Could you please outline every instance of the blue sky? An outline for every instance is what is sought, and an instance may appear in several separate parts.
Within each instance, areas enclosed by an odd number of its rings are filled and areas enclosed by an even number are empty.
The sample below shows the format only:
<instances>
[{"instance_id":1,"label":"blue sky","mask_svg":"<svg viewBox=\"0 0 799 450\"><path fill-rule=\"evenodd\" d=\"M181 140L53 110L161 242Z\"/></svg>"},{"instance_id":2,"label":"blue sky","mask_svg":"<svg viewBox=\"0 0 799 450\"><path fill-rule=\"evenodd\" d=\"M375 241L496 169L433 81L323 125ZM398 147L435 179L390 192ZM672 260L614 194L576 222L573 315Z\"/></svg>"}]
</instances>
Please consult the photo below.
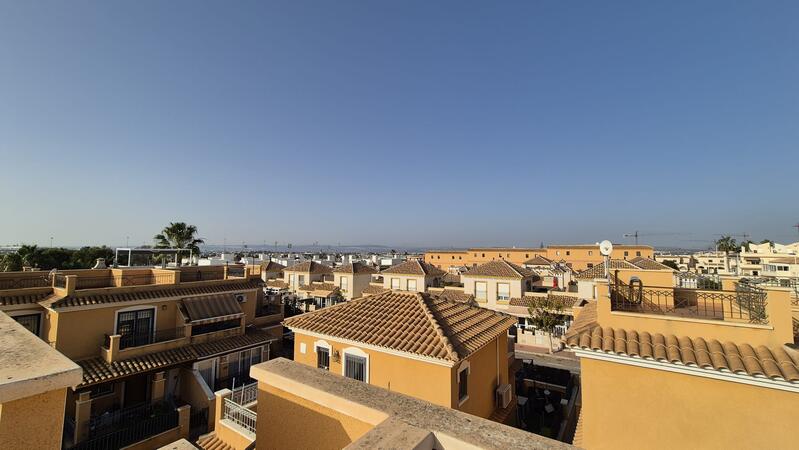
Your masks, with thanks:
<instances>
[{"instance_id":1,"label":"blue sky","mask_svg":"<svg viewBox=\"0 0 799 450\"><path fill-rule=\"evenodd\" d=\"M208 242L309 242L432 246L517 245L563 242L625 241L621 235L635 230L656 235L641 240L656 245L705 246L715 233L750 233L756 239L796 240L799 150L799 2L542 2L381 2L353 1L221 2L3 2L0 9L0 243L33 242L62 245L143 243L169 221L183 220L197 225Z\"/></svg>"}]
</instances>

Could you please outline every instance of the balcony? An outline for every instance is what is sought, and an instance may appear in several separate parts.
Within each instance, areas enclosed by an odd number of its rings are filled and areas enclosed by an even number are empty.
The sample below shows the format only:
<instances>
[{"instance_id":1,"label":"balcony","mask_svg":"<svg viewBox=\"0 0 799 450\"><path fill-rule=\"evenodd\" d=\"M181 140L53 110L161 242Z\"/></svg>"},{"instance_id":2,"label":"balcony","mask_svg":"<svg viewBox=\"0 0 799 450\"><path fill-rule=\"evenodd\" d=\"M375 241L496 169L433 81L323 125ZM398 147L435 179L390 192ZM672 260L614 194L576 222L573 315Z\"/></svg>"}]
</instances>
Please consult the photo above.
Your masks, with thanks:
<instances>
[{"instance_id":1,"label":"balcony","mask_svg":"<svg viewBox=\"0 0 799 450\"><path fill-rule=\"evenodd\" d=\"M639 283L623 284L610 284L611 311L618 311L714 320L759 324L767 323L766 308L766 291L743 283L738 283L736 291L709 290L663 287L645 287Z\"/></svg>"},{"instance_id":2,"label":"balcony","mask_svg":"<svg viewBox=\"0 0 799 450\"><path fill-rule=\"evenodd\" d=\"M159 330L149 333L105 335L104 343L101 349L101 356L108 362L112 362L119 359L140 356L141 354L172 349L187 344L183 341L188 335L185 326L176 328Z\"/></svg>"}]
</instances>

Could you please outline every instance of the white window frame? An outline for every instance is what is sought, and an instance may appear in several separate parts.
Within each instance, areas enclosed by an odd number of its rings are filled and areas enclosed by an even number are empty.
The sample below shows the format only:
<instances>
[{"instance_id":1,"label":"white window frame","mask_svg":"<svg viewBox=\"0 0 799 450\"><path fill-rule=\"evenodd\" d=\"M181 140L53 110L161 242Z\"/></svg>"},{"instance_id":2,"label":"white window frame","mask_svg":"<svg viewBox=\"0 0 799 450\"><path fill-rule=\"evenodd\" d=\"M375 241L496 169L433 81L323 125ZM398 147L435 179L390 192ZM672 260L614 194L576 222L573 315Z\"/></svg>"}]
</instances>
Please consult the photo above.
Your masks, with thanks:
<instances>
[{"instance_id":1,"label":"white window frame","mask_svg":"<svg viewBox=\"0 0 799 450\"><path fill-rule=\"evenodd\" d=\"M500 301L507 301L511 298L510 291L510 284L508 283L497 283L497 300ZM507 287L506 296L503 297L500 293L500 286L505 286Z\"/></svg>"},{"instance_id":2,"label":"white window frame","mask_svg":"<svg viewBox=\"0 0 799 450\"><path fill-rule=\"evenodd\" d=\"M486 301L488 300L487 291L487 287L488 283L484 281L476 281L474 287L475 285L475 299L478 300ZM479 291L477 286L482 284L485 287L483 291L484 295L482 298L478 295Z\"/></svg>"},{"instance_id":3,"label":"white window frame","mask_svg":"<svg viewBox=\"0 0 799 450\"><path fill-rule=\"evenodd\" d=\"M467 371L467 388L466 397L461 398L459 394L458 403L459 407L469 400L469 393L468 384L471 373L470 368L470 361L465 361L461 363L458 369L456 377L456 383L458 387L458 392L460 395L460 376L463 371Z\"/></svg>"},{"instance_id":4,"label":"white window frame","mask_svg":"<svg viewBox=\"0 0 799 450\"><path fill-rule=\"evenodd\" d=\"M339 282L339 287L342 292L347 292L348 290L348 282L349 280L347 276L341 276Z\"/></svg>"},{"instance_id":5,"label":"white window frame","mask_svg":"<svg viewBox=\"0 0 799 450\"><path fill-rule=\"evenodd\" d=\"M418 288L417 280L410 278L406 280L406 290L409 291L416 292ZM413 283L413 287L411 287L411 283Z\"/></svg>"},{"instance_id":6,"label":"white window frame","mask_svg":"<svg viewBox=\"0 0 799 450\"><path fill-rule=\"evenodd\" d=\"M369 383L370 376L369 375L370 361L369 354L360 349L356 347L347 347L342 352L342 367L341 372L342 376L346 377L346 359L348 355L356 356L361 357L365 359L364 378L364 383Z\"/></svg>"},{"instance_id":7,"label":"white window frame","mask_svg":"<svg viewBox=\"0 0 799 450\"><path fill-rule=\"evenodd\" d=\"M390 285L392 290L399 290L401 286L400 279L398 278L391 278L390 281ZM395 281L396 283L396 288L395 285Z\"/></svg>"},{"instance_id":8,"label":"white window frame","mask_svg":"<svg viewBox=\"0 0 799 450\"><path fill-rule=\"evenodd\" d=\"M328 354L328 370L329 372L332 361L333 356L332 355L332 346L327 341L323 340L318 340L314 342L314 352L316 355L316 364L318 367L318 349L321 348L326 349Z\"/></svg>"},{"instance_id":9,"label":"white window frame","mask_svg":"<svg viewBox=\"0 0 799 450\"><path fill-rule=\"evenodd\" d=\"M289 275L289 281L288 285L293 287L295 284L295 274L291 273Z\"/></svg>"}]
</instances>

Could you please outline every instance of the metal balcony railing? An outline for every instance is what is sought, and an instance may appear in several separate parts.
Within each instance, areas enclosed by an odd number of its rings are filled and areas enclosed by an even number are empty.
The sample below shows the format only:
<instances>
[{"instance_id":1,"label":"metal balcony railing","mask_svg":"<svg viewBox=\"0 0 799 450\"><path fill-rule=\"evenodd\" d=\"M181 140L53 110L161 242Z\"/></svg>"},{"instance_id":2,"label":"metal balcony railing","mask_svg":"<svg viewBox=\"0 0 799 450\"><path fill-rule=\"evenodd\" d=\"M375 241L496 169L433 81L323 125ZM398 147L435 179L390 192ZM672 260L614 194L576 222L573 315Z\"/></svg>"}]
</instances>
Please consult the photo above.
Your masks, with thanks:
<instances>
[{"instance_id":1,"label":"metal balcony railing","mask_svg":"<svg viewBox=\"0 0 799 450\"><path fill-rule=\"evenodd\" d=\"M752 323L766 323L766 294L763 290L739 284L737 291L708 291L682 288L646 287L634 283L629 285L623 284L611 284L610 291L611 307L613 311L637 312L647 314L656 314L716 320L737 320Z\"/></svg>"},{"instance_id":2,"label":"metal balcony railing","mask_svg":"<svg viewBox=\"0 0 799 450\"><path fill-rule=\"evenodd\" d=\"M227 398L224 399L223 414L224 419L226 419L234 423L254 436L256 432L257 413Z\"/></svg>"},{"instance_id":3,"label":"metal balcony railing","mask_svg":"<svg viewBox=\"0 0 799 450\"><path fill-rule=\"evenodd\" d=\"M253 402L257 401L258 387L257 382L253 382L233 389L230 398L231 400L240 405L246 405Z\"/></svg>"},{"instance_id":4,"label":"metal balcony railing","mask_svg":"<svg viewBox=\"0 0 799 450\"><path fill-rule=\"evenodd\" d=\"M180 327L178 328L158 330L154 332L137 333L127 334L122 334L120 338L120 350L128 348L135 347L173 340L185 337L185 327ZM110 348L110 336L106 334L106 349Z\"/></svg>"},{"instance_id":5,"label":"metal balcony railing","mask_svg":"<svg viewBox=\"0 0 799 450\"><path fill-rule=\"evenodd\" d=\"M283 309L281 304L269 303L265 304L258 305L256 309L255 316L258 317L268 316L282 313Z\"/></svg>"},{"instance_id":6,"label":"metal balcony railing","mask_svg":"<svg viewBox=\"0 0 799 450\"><path fill-rule=\"evenodd\" d=\"M675 286L682 288L709 290L722 290L722 283L720 277L715 274L700 274L689 272L681 272L675 275Z\"/></svg>"},{"instance_id":7,"label":"metal balcony railing","mask_svg":"<svg viewBox=\"0 0 799 450\"><path fill-rule=\"evenodd\" d=\"M28 288L43 287L47 287L51 286L51 282L48 278L46 272L39 277L22 278L4 279L0 280L0 290Z\"/></svg>"},{"instance_id":8,"label":"metal balcony railing","mask_svg":"<svg viewBox=\"0 0 799 450\"><path fill-rule=\"evenodd\" d=\"M243 278L245 275L245 268L242 266L234 266L230 265L232 266L227 266L227 274L228 278L236 277L237 278Z\"/></svg>"},{"instance_id":9,"label":"metal balcony railing","mask_svg":"<svg viewBox=\"0 0 799 450\"><path fill-rule=\"evenodd\" d=\"M89 425L90 429L89 438L72 447L73 450L100 450L125 447L178 426L178 414L172 402L164 402L153 405L141 405L136 407L119 410L109 414L92 418Z\"/></svg>"}]
</instances>

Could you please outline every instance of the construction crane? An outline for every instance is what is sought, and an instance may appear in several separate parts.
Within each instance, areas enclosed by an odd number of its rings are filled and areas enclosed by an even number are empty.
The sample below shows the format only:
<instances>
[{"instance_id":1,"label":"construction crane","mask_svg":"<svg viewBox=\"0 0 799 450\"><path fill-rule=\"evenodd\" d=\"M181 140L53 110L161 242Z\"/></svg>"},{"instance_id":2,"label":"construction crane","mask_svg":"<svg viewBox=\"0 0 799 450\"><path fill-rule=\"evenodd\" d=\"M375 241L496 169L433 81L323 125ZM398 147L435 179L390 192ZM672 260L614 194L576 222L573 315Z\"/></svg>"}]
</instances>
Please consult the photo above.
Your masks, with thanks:
<instances>
[{"instance_id":1,"label":"construction crane","mask_svg":"<svg viewBox=\"0 0 799 450\"><path fill-rule=\"evenodd\" d=\"M641 233L637 230L633 233L628 233L623 235L623 237L628 238L635 238L635 245L638 245L638 238L641 237L669 236L676 236L689 234L691 233Z\"/></svg>"}]
</instances>

